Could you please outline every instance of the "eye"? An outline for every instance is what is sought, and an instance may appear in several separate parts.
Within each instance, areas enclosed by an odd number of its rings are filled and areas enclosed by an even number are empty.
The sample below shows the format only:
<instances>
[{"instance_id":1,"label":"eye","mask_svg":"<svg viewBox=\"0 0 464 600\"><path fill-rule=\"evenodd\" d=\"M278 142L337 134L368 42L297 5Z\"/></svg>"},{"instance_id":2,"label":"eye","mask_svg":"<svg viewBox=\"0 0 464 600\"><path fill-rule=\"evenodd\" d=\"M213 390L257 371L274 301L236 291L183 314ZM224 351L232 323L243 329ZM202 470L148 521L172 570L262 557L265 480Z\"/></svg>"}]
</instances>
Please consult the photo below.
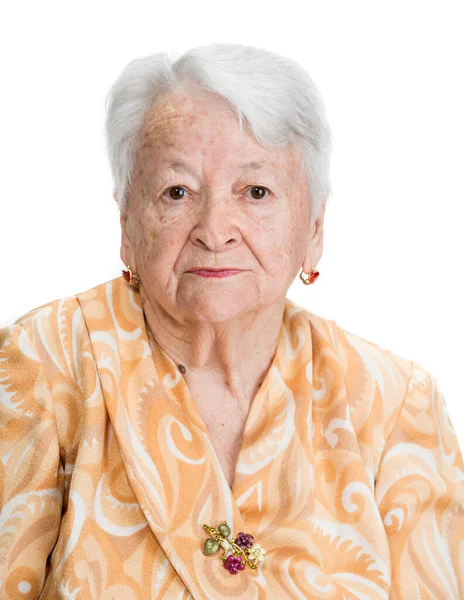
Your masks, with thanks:
<instances>
[{"instance_id":1,"label":"eye","mask_svg":"<svg viewBox=\"0 0 464 600\"><path fill-rule=\"evenodd\" d=\"M178 185L174 185L167 188L163 193L163 195L169 194L168 195L169 200L181 200L185 195L186 189L182 186Z\"/></svg>"},{"instance_id":2,"label":"eye","mask_svg":"<svg viewBox=\"0 0 464 600\"><path fill-rule=\"evenodd\" d=\"M178 201L182 199L186 196L186 191L184 187L179 185L169 186L164 192L163 195L167 195L168 199L174 201ZM254 185L256 186L251 186L246 190L252 192L252 198L255 200L263 200L270 194L270 190L264 186Z\"/></svg>"},{"instance_id":3,"label":"eye","mask_svg":"<svg viewBox=\"0 0 464 600\"><path fill-rule=\"evenodd\" d=\"M256 186L252 186L246 191L252 191L252 194L257 194L255 195L257 196L253 195L251 196L256 200L260 200L264 199L270 194L270 190L266 187L264 186L254 185ZM264 191L268 191L267 195L264 195Z\"/></svg>"}]
</instances>

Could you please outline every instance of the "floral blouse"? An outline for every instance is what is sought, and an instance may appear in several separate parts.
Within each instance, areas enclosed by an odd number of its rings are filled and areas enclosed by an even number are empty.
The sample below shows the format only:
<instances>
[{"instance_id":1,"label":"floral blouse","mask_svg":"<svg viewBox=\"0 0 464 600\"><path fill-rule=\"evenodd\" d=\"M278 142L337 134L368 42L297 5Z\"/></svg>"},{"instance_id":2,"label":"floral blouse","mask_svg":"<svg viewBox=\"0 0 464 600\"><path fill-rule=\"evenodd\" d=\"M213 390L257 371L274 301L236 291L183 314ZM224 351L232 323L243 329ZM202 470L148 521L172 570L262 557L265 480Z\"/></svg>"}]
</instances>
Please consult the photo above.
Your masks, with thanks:
<instances>
[{"instance_id":1,"label":"floral blouse","mask_svg":"<svg viewBox=\"0 0 464 600\"><path fill-rule=\"evenodd\" d=\"M232 489L228 485L200 413L179 368L149 333L138 292L118 277L79 294L40 305L0 331L0 596L1 600L34 599L111 600L170 599L225 599L456 600L464 598L464 468L462 456L437 380L422 366L347 331L287 299L274 359L248 413Z\"/></svg>"}]
</instances>

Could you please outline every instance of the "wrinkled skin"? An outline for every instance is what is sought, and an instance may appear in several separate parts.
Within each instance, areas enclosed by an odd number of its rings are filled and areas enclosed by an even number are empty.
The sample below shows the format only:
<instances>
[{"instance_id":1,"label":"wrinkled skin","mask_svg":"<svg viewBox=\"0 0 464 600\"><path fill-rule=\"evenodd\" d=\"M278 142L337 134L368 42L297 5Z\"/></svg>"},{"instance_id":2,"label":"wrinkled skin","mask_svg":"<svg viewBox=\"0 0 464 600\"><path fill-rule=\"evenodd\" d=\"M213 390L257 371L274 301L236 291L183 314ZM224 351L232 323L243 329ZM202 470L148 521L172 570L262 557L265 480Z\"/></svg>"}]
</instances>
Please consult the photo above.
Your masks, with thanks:
<instances>
[{"instance_id":1,"label":"wrinkled skin","mask_svg":"<svg viewBox=\"0 0 464 600\"><path fill-rule=\"evenodd\" d=\"M176 363L186 365L189 382L202 382L207 387L227 390L226 397L245 413L271 364L275 351L288 288L303 267L306 274L317 265L322 253L323 210L319 219L311 224L306 180L299 163L297 146L268 150L263 148L246 129L241 134L236 115L223 100L193 86L186 92L159 98L146 119L141 133L127 213L121 215L122 240L121 259L140 275L140 293L147 324L159 344ZM226 278L205 278L186 271L195 266L241 268L243 272ZM166 167L167 160L181 160L191 167L192 173ZM240 172L239 165L251 161L264 161L268 167ZM168 187L183 186L180 190Z\"/></svg>"}]
</instances>

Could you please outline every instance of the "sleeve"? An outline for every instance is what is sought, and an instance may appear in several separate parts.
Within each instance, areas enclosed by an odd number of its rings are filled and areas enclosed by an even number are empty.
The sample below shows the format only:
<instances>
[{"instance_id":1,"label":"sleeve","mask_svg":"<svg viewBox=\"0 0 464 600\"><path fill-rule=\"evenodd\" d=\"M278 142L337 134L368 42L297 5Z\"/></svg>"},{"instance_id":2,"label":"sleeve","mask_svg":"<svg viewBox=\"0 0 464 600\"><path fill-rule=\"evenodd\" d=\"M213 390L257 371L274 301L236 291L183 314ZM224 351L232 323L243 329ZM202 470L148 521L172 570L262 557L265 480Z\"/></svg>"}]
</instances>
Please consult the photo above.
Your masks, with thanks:
<instances>
[{"instance_id":1,"label":"sleeve","mask_svg":"<svg viewBox=\"0 0 464 600\"><path fill-rule=\"evenodd\" d=\"M392 569L391 600L408 600L415 598L434 600L464 600L464 468L462 455L457 438L447 412L446 403L435 378L421 365L413 362L406 393L394 426L387 440L381 457L375 485L376 500L389 542Z\"/></svg>"},{"instance_id":2,"label":"sleeve","mask_svg":"<svg viewBox=\"0 0 464 600\"><path fill-rule=\"evenodd\" d=\"M0 598L6 600L21 597L32 599L39 598L49 567L47 560L54 547L59 533L64 485L64 472L60 458L60 449L57 426L51 393L43 366L25 327L20 324L14 324L7 328L0 329Z\"/></svg>"}]
</instances>

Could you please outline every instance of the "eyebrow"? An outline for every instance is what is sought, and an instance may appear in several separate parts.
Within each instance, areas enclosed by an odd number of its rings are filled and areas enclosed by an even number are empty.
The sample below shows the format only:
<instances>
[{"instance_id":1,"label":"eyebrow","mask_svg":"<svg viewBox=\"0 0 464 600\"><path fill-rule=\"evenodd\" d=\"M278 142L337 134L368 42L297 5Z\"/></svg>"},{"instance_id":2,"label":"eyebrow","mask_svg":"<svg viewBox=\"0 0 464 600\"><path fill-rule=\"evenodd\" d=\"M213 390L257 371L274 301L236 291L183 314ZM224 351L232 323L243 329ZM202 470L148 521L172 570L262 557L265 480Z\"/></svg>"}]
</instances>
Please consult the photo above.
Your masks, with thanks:
<instances>
[{"instance_id":1,"label":"eyebrow","mask_svg":"<svg viewBox=\"0 0 464 600\"><path fill-rule=\"evenodd\" d=\"M239 165L240 170L258 169L266 166L264 163L253 161L247 163Z\"/></svg>"},{"instance_id":2,"label":"eyebrow","mask_svg":"<svg viewBox=\"0 0 464 600\"><path fill-rule=\"evenodd\" d=\"M168 162L162 163L167 167L177 171L184 171L190 173L193 177L195 174L189 165L180 160L174 160ZM238 166L241 171L252 170L256 170L268 166L264 163L255 161L251 161Z\"/></svg>"}]
</instances>

